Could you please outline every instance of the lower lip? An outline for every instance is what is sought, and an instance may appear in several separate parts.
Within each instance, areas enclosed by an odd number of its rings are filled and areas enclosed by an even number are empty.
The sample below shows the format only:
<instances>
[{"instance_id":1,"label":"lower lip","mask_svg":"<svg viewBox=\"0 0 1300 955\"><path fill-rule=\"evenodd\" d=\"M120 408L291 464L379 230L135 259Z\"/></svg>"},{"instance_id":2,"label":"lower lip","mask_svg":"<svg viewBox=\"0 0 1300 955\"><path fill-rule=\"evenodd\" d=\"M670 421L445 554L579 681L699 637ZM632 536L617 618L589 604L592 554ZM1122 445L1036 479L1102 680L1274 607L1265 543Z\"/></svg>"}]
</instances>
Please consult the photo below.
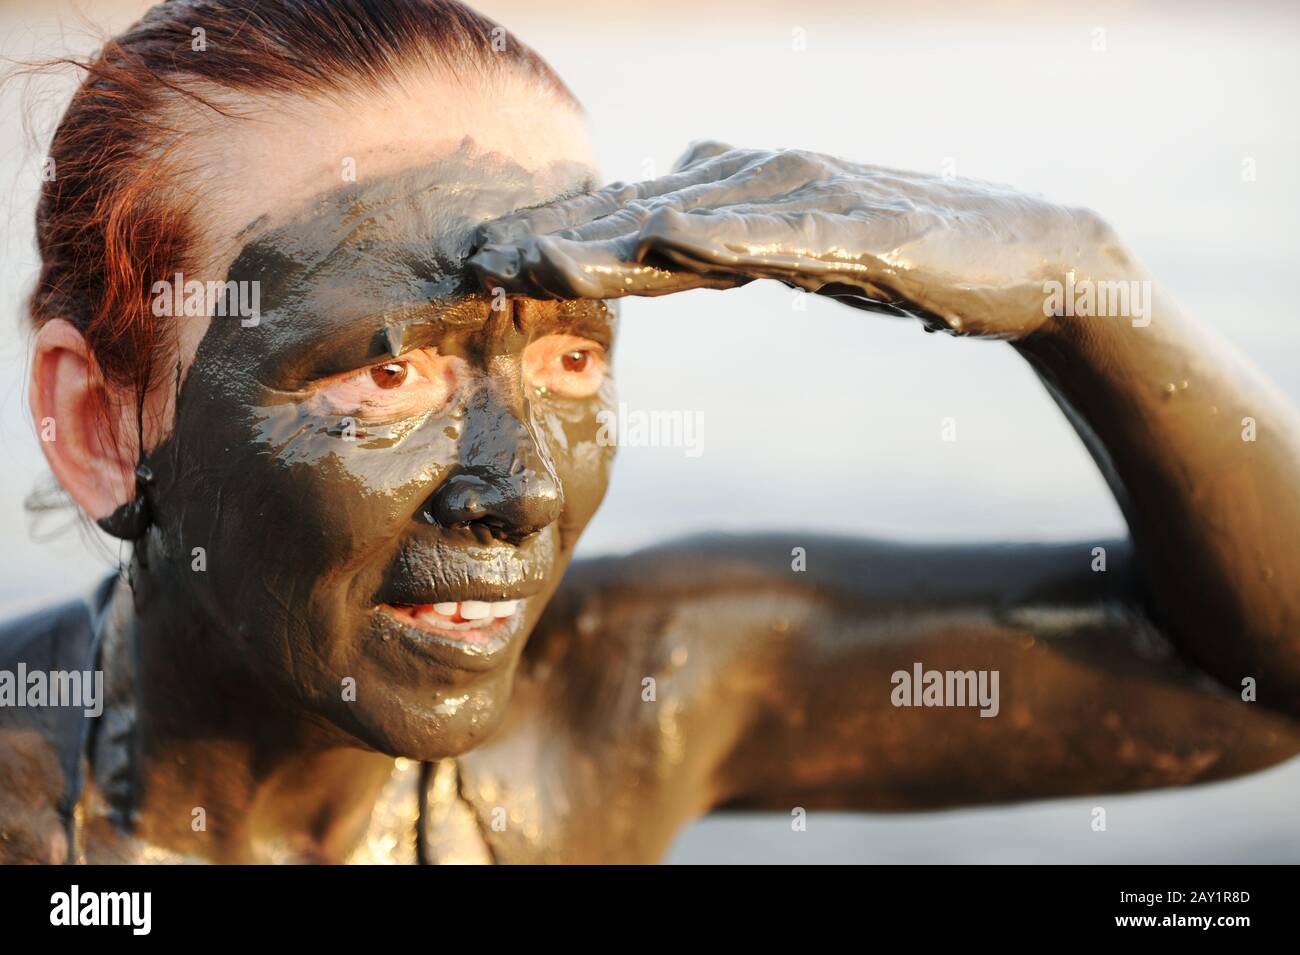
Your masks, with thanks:
<instances>
[{"instance_id":1,"label":"lower lip","mask_svg":"<svg viewBox=\"0 0 1300 955\"><path fill-rule=\"evenodd\" d=\"M406 608L385 604L379 605L379 612L400 626L395 631L405 645L445 665L467 670L484 671L495 668L505 656L512 639L519 630L525 613L526 601L520 600L513 614L485 621L483 625L465 629L449 629L419 618Z\"/></svg>"}]
</instances>

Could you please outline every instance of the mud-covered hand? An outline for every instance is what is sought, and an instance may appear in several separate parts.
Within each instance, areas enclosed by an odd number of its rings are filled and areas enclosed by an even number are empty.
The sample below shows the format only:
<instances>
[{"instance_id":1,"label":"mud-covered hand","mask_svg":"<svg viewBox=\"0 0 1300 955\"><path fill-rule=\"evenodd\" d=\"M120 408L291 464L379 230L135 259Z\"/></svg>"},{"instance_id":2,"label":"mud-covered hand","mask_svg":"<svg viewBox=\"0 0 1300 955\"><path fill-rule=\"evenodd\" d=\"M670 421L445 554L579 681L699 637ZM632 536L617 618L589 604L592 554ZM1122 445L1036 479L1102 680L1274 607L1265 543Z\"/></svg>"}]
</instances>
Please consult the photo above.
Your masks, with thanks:
<instances>
[{"instance_id":1,"label":"mud-covered hand","mask_svg":"<svg viewBox=\"0 0 1300 955\"><path fill-rule=\"evenodd\" d=\"M510 215L482 226L470 264L486 288L542 298L613 298L628 295L660 295L698 287L730 288L764 277L876 311L918 316L930 327L955 333L1018 340L1046 321L1044 282L1061 281L1070 269L1080 278L1132 269L1110 230L1092 212L1054 205L1036 197L986 183L901 172L798 150L757 151L704 142L693 145L667 176L635 184L616 183L601 190Z\"/></svg>"}]
</instances>

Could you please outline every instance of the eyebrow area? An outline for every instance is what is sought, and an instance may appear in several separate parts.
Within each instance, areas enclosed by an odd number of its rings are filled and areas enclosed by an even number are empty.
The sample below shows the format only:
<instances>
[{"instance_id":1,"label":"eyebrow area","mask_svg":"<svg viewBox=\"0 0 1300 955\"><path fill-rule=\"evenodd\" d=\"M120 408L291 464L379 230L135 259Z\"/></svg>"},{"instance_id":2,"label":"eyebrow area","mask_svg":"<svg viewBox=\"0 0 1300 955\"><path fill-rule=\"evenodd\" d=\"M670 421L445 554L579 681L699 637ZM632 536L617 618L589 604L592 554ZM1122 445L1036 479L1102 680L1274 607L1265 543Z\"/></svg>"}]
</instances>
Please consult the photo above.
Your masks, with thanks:
<instances>
[{"instance_id":1,"label":"eyebrow area","mask_svg":"<svg viewBox=\"0 0 1300 955\"><path fill-rule=\"evenodd\" d=\"M430 302L420 303L384 312L376 317L377 327L370 352L374 358L397 357L413 348L427 344L431 332L453 328L472 328L486 323L491 313L491 301L480 296L468 296L450 303Z\"/></svg>"}]
</instances>

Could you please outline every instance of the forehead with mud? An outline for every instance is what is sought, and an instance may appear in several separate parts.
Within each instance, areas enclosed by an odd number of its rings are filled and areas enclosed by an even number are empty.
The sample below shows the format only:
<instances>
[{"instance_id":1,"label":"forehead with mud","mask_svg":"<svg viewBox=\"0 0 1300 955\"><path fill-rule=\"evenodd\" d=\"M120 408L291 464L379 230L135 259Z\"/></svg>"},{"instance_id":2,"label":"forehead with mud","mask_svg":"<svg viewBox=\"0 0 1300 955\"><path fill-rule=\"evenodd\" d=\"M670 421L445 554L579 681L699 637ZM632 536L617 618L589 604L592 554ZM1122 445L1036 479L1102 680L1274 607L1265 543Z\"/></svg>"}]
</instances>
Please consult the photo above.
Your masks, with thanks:
<instances>
[{"instance_id":1,"label":"forehead with mud","mask_svg":"<svg viewBox=\"0 0 1300 955\"><path fill-rule=\"evenodd\" d=\"M335 190L314 199L283 225L258 219L243 231L257 236L245 245L230 268L229 282L256 283L262 321L269 326L256 335L239 334L240 352L254 351L269 359L282 350L335 347L336 364L345 369L379 356L366 342L361 354L350 342L334 341L371 322L377 335L393 324L400 326L430 307L446 306L479 291L463 266L480 224L511 211L592 188L590 168L574 162L556 163L537 171L529 171L501 156L475 156L463 149L450 158L414 169ZM236 333L230 321L213 323L217 338ZM456 314L443 314L442 322L455 324Z\"/></svg>"}]
</instances>

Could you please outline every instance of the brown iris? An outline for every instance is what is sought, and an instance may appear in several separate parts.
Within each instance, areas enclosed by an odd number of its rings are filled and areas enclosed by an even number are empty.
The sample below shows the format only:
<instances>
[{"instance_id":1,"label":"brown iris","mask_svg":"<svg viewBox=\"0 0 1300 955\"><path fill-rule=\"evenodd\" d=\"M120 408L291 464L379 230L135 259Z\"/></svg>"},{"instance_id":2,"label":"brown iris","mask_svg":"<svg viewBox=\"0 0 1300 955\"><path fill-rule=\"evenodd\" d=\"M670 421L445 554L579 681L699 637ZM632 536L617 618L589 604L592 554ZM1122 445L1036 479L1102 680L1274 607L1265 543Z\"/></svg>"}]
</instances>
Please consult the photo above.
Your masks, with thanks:
<instances>
[{"instance_id":1,"label":"brown iris","mask_svg":"<svg viewBox=\"0 0 1300 955\"><path fill-rule=\"evenodd\" d=\"M392 389L400 387L407 378L408 368L406 362L392 362L375 366L370 370L371 378L380 389Z\"/></svg>"},{"instance_id":2,"label":"brown iris","mask_svg":"<svg viewBox=\"0 0 1300 955\"><path fill-rule=\"evenodd\" d=\"M580 373L586 370L588 364L590 359L590 354L584 350L566 352L562 357L562 365L565 370L569 372Z\"/></svg>"}]
</instances>

